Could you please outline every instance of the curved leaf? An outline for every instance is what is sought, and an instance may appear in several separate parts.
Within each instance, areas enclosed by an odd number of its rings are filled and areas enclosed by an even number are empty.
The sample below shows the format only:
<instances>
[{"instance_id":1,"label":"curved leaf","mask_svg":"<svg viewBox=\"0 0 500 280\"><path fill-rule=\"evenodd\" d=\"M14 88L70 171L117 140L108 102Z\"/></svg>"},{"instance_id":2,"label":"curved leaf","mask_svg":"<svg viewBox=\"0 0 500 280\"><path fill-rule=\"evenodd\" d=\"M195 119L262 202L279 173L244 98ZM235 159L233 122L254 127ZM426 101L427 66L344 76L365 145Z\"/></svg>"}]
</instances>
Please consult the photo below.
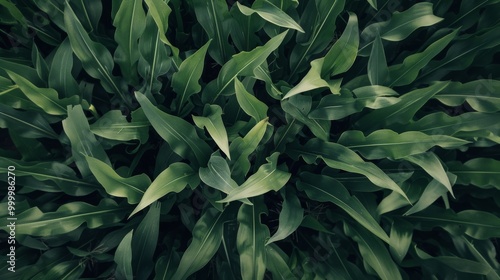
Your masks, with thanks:
<instances>
[{"instance_id":1,"label":"curved leaf","mask_svg":"<svg viewBox=\"0 0 500 280\"><path fill-rule=\"evenodd\" d=\"M50 70L48 74L48 83L49 87L54 89L58 92L62 94L63 96L70 97L74 95L79 95L79 91L78 84L72 75L73 65L73 51L72 51L69 39L66 39L58 46L56 53L53 55L59 59L53 59L50 66Z\"/></svg>"},{"instance_id":2,"label":"curved leaf","mask_svg":"<svg viewBox=\"0 0 500 280\"><path fill-rule=\"evenodd\" d=\"M188 185L194 188L199 184L199 178L190 166L184 163L173 163L169 167L159 174L147 189L141 199L139 203L129 216L129 218L162 197L171 192L179 193L181 191Z\"/></svg>"},{"instance_id":3,"label":"curved leaf","mask_svg":"<svg viewBox=\"0 0 500 280\"><path fill-rule=\"evenodd\" d=\"M137 279L148 279L153 269L153 257L158 241L160 222L160 215L161 205L159 202L152 204L147 213L135 231L131 242L133 256L132 261L133 270Z\"/></svg>"},{"instance_id":4,"label":"curved leaf","mask_svg":"<svg viewBox=\"0 0 500 280\"><path fill-rule=\"evenodd\" d=\"M17 110L5 105L0 104L0 128L8 128L11 132L15 133L20 136L27 138L42 138L44 137L57 140L58 136L45 118L37 112Z\"/></svg>"},{"instance_id":5,"label":"curved leaf","mask_svg":"<svg viewBox=\"0 0 500 280\"><path fill-rule=\"evenodd\" d=\"M303 220L304 210L301 206L300 201L293 189L284 189L281 193L283 200L282 208L280 212L279 219L279 225L278 229L269 240L268 239L265 245L267 246L272 243L278 241L283 240L296 231L301 224Z\"/></svg>"},{"instance_id":6,"label":"curved leaf","mask_svg":"<svg viewBox=\"0 0 500 280\"><path fill-rule=\"evenodd\" d=\"M387 63L383 45L381 39L378 34L374 41L370 56L369 57L367 68L368 73L368 77L372 85L385 85L388 79L389 75L389 70L387 66Z\"/></svg>"},{"instance_id":7,"label":"curved leaf","mask_svg":"<svg viewBox=\"0 0 500 280\"><path fill-rule=\"evenodd\" d=\"M231 158L229 148L228 138L227 134L222 117L222 109L217 105L206 105L204 108L204 114L207 117L193 116L193 120L196 125L200 128L206 128L208 132L212 138L219 147L226 155L229 159Z\"/></svg>"},{"instance_id":8,"label":"curved leaf","mask_svg":"<svg viewBox=\"0 0 500 280\"><path fill-rule=\"evenodd\" d=\"M99 118L97 121L90 125L90 129L94 134L104 138L122 141L139 140L140 143L145 143L149 137L149 130L150 124L145 115L142 109L137 109L131 113L132 118L131 122L127 122L127 117L119 110L111 110Z\"/></svg>"},{"instance_id":9,"label":"curved leaf","mask_svg":"<svg viewBox=\"0 0 500 280\"><path fill-rule=\"evenodd\" d=\"M253 118L257 122L258 122L268 117L267 116L268 106L246 90L243 84L237 79L235 79L235 91L237 100L243 111Z\"/></svg>"},{"instance_id":10,"label":"curved leaf","mask_svg":"<svg viewBox=\"0 0 500 280\"><path fill-rule=\"evenodd\" d=\"M236 2L239 10L246 16L250 16L254 13L256 13L265 20L271 23L281 27L297 30L298 31L304 33L304 31L298 23L297 23L281 9L268 1L264 0L264 1L254 3L251 8L242 5L238 2Z\"/></svg>"},{"instance_id":11,"label":"curved leaf","mask_svg":"<svg viewBox=\"0 0 500 280\"><path fill-rule=\"evenodd\" d=\"M450 172L458 176L457 180L457 184L467 185L471 184L483 188L495 188L500 190L500 161L494 159L486 158L474 158L464 163L456 162L448 162L447 165Z\"/></svg>"},{"instance_id":12,"label":"curved leaf","mask_svg":"<svg viewBox=\"0 0 500 280\"><path fill-rule=\"evenodd\" d=\"M118 246L115 255L114 260L117 265L116 271L117 277L123 279L132 280L133 278L132 257L133 257L132 253L132 249L131 242L132 244L133 229L127 233Z\"/></svg>"}]
</instances>

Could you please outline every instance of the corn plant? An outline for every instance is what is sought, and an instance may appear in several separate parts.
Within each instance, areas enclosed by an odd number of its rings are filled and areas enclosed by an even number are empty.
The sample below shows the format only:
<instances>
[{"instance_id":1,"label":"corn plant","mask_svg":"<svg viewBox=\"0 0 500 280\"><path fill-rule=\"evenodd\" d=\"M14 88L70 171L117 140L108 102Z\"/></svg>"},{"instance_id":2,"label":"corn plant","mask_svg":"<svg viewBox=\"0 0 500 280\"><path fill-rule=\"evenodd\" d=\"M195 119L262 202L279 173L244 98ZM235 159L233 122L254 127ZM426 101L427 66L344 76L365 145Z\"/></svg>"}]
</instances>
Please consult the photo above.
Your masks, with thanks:
<instances>
[{"instance_id":1,"label":"corn plant","mask_svg":"<svg viewBox=\"0 0 500 280\"><path fill-rule=\"evenodd\" d=\"M0 203L0 217L2 221L0 279L304 279L499 279L500 191L500 1L308 0L111 0L0 0L0 135L0 179L5 196Z\"/></svg>"}]
</instances>

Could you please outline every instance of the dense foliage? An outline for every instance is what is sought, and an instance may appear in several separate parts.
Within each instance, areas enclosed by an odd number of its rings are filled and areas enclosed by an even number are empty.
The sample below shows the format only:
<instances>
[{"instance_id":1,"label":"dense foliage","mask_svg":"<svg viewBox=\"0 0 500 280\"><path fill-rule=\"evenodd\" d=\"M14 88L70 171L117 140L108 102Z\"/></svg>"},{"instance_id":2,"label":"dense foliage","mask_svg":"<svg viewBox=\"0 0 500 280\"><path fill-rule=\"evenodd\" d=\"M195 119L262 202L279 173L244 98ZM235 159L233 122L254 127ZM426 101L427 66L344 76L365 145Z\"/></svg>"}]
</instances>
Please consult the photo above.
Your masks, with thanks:
<instances>
[{"instance_id":1,"label":"dense foliage","mask_svg":"<svg viewBox=\"0 0 500 280\"><path fill-rule=\"evenodd\" d=\"M6 195L0 204L2 245L12 234L7 218L15 216L15 272L8 271L9 246L1 246L0 279L390 279L499 279L500 195L500 1L298 0L225 1L221 0L65 0L0 0L1 47L0 52L0 175L3 194L9 185L15 185L15 206Z\"/></svg>"}]
</instances>

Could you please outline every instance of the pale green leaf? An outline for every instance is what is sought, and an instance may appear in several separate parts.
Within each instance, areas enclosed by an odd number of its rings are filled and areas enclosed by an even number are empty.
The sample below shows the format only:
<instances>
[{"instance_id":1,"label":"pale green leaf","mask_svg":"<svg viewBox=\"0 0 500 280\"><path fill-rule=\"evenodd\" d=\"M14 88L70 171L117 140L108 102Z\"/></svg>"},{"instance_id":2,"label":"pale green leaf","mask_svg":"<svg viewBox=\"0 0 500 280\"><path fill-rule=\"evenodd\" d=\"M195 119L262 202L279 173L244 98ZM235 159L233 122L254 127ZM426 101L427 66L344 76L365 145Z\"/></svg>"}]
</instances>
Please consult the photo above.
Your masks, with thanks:
<instances>
[{"instance_id":1,"label":"pale green leaf","mask_svg":"<svg viewBox=\"0 0 500 280\"><path fill-rule=\"evenodd\" d=\"M165 44L169 46L176 57L179 56L179 50L167 39L165 35L168 28L169 16L172 10L168 5L168 1L160 0L145 0L145 4L146 3L149 9L148 11L151 15L155 22L158 28L159 36L160 40Z\"/></svg>"},{"instance_id":2,"label":"pale green leaf","mask_svg":"<svg viewBox=\"0 0 500 280\"><path fill-rule=\"evenodd\" d=\"M217 202L221 203L230 202L236 200L258 196L272 190L277 191L283 187L287 183L291 176L291 174L277 168L277 162L279 153L275 153L266 159L269 162L260 166L257 172L249 177L239 188L235 189L228 194L226 198L225 198Z\"/></svg>"},{"instance_id":3,"label":"pale green leaf","mask_svg":"<svg viewBox=\"0 0 500 280\"><path fill-rule=\"evenodd\" d=\"M392 256L396 261L397 263L401 263L406 255L412 242L413 234L413 228L412 224L405 221L401 219L395 219L392 223L390 233L390 245L389 249Z\"/></svg>"},{"instance_id":4,"label":"pale green leaf","mask_svg":"<svg viewBox=\"0 0 500 280\"><path fill-rule=\"evenodd\" d=\"M302 222L304 214L304 210L301 206L300 201L293 189L282 189L281 194L283 198L283 202L279 217L279 226L277 231L273 235L266 243L266 246L274 242L282 240L286 238L290 235L295 232Z\"/></svg>"},{"instance_id":5,"label":"pale green leaf","mask_svg":"<svg viewBox=\"0 0 500 280\"><path fill-rule=\"evenodd\" d=\"M423 169L437 181L447 188L448 191L454 196L451 183L441 162L435 153L429 151L421 154L417 154L406 157L404 159L415 164L419 166Z\"/></svg>"},{"instance_id":6,"label":"pale green leaf","mask_svg":"<svg viewBox=\"0 0 500 280\"><path fill-rule=\"evenodd\" d=\"M413 155L420 154L435 146L439 146L443 148L457 148L466 145L468 141L444 135L429 135L416 131L410 131L399 134L389 129L382 129L374 132L366 136L364 136L362 131L347 130L339 138L338 143L358 152L368 159L379 159L387 157L389 158L398 159Z\"/></svg>"},{"instance_id":7,"label":"pale green leaf","mask_svg":"<svg viewBox=\"0 0 500 280\"><path fill-rule=\"evenodd\" d=\"M370 56L369 57L367 68L368 73L368 77L372 85L384 85L388 79L389 75L389 70L388 70L386 58L383 45L380 36L377 35L374 41Z\"/></svg>"},{"instance_id":8,"label":"pale green leaf","mask_svg":"<svg viewBox=\"0 0 500 280\"><path fill-rule=\"evenodd\" d=\"M150 124L142 109L137 109L131 113L132 118L131 122L128 122L126 116L122 115L121 110L111 110L99 118L97 121L90 125L90 129L94 134L104 138L122 141L139 140L140 143L146 143L149 137L149 130Z\"/></svg>"},{"instance_id":9,"label":"pale green leaf","mask_svg":"<svg viewBox=\"0 0 500 280\"><path fill-rule=\"evenodd\" d=\"M199 179L197 175L189 165L180 162L172 164L166 169L158 175L146 190L139 203L129 216L129 218L138 212L164 196L172 192L178 193L184 189L188 185L194 188L199 184Z\"/></svg>"},{"instance_id":10,"label":"pale green leaf","mask_svg":"<svg viewBox=\"0 0 500 280\"><path fill-rule=\"evenodd\" d=\"M204 108L204 113L205 117L193 116L193 120L196 125L200 128L206 128L208 132L212 138L218 146L226 155L230 160L231 158L229 148L228 136L222 118L222 109L217 105L206 105Z\"/></svg>"},{"instance_id":11,"label":"pale green leaf","mask_svg":"<svg viewBox=\"0 0 500 280\"><path fill-rule=\"evenodd\" d=\"M252 6L252 8L247 7L237 2L237 6L240 11L246 16L250 16L254 13L256 13L265 20L271 23L281 27L292 29L296 30L303 33L304 31L298 23L297 23L281 9L272 3L268 1L264 0L265 1L255 2Z\"/></svg>"},{"instance_id":12,"label":"pale green leaf","mask_svg":"<svg viewBox=\"0 0 500 280\"><path fill-rule=\"evenodd\" d=\"M433 97L446 105L451 106L459 106L466 102L476 111L489 113L492 112L496 112L500 111L500 81L489 79L482 79L462 84L459 82L452 82L441 92Z\"/></svg>"}]
</instances>

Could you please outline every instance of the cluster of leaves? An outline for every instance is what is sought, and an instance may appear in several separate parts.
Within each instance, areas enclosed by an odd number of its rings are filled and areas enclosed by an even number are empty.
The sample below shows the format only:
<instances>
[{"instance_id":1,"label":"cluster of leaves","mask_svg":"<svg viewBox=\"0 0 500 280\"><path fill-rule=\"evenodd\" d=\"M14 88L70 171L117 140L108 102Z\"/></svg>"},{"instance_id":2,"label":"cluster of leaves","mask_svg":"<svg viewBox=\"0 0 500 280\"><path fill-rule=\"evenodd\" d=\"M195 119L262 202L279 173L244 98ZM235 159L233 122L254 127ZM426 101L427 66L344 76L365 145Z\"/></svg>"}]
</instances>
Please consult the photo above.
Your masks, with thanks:
<instances>
[{"instance_id":1,"label":"cluster of leaves","mask_svg":"<svg viewBox=\"0 0 500 280\"><path fill-rule=\"evenodd\" d=\"M0 21L3 41L0 51L0 180L6 183L9 166L16 167L16 274L7 270L7 262L1 261L1 279L348 279L500 279L500 267L496 253L500 231L500 80L499 49L500 41L500 0L473 1L325 0L259 0L253 1L183 0L0 0ZM0 204L0 219L8 217L6 197ZM2 227L1 238L7 237L7 229ZM8 252L2 247L2 260Z\"/></svg>"}]
</instances>

